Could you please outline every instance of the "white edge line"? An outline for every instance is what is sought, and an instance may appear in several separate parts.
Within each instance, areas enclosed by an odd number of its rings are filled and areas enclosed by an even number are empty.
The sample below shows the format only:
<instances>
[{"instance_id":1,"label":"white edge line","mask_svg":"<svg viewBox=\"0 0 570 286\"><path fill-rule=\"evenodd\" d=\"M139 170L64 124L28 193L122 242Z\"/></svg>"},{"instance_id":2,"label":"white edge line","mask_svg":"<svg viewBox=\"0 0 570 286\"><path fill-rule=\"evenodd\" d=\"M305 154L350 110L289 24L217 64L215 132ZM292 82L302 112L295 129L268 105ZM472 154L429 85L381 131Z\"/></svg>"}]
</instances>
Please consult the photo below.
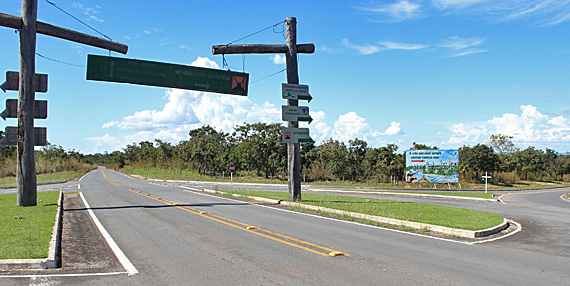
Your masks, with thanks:
<instances>
[{"instance_id":1,"label":"white edge line","mask_svg":"<svg viewBox=\"0 0 570 286\"><path fill-rule=\"evenodd\" d=\"M367 227L389 231L404 234L426 238L455 243L470 245L473 245L473 242L469 242L459 241L443 238L437 237L416 233L403 231L379 226L371 225L350 221L341 220L339 219L326 217L317 215L298 212L290 210L255 204L250 204L259 207L270 208L276 210L308 216L322 219L351 224ZM230 201L239 202L243 202L234 199L216 196L210 194L204 193L198 189L188 188L190 187L178 186L181 188L187 189L197 193L198 194L206 196L224 199Z\"/></svg>"},{"instance_id":2,"label":"white edge line","mask_svg":"<svg viewBox=\"0 0 570 286\"><path fill-rule=\"evenodd\" d=\"M135 274L139 273L138 271L121 250L104 227L100 222L90 207L85 198L82 192L79 193L88 212L91 216L94 222L98 228L100 232L105 239L124 268L129 276L135 275Z\"/></svg>"},{"instance_id":3,"label":"white edge line","mask_svg":"<svg viewBox=\"0 0 570 286\"><path fill-rule=\"evenodd\" d=\"M567 195L568 194L563 194L559 197L563 200L566 201L570 201L570 200L565 198L563 197Z\"/></svg>"},{"instance_id":4,"label":"white edge line","mask_svg":"<svg viewBox=\"0 0 570 286\"><path fill-rule=\"evenodd\" d=\"M116 275L129 274L126 272L108 272L104 273L81 273L59 274L47 274L43 275L41 274L19 275L8 275L0 276L0 278L24 278L45 277L71 277L92 276L103 276Z\"/></svg>"}]
</instances>

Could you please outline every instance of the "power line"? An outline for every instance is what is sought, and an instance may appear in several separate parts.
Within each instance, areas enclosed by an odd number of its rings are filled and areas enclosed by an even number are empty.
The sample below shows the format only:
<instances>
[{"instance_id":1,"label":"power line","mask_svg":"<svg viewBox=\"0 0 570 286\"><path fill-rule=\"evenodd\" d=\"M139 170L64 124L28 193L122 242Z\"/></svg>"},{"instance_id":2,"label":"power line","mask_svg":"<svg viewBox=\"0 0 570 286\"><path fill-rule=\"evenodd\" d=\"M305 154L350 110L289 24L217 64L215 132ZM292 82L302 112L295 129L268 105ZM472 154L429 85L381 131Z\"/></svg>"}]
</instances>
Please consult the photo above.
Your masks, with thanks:
<instances>
[{"instance_id":1,"label":"power line","mask_svg":"<svg viewBox=\"0 0 570 286\"><path fill-rule=\"evenodd\" d=\"M47 60L55 62L72 66L81 67L87 67L83 65L79 65L65 62L61 61L46 57L36 52L36 56L37 55L42 58Z\"/></svg>"},{"instance_id":2,"label":"power line","mask_svg":"<svg viewBox=\"0 0 570 286\"><path fill-rule=\"evenodd\" d=\"M274 33L275 31L275 27L281 24L286 22L285 20L277 23L268 27L243 37L233 41L227 44L228 45L235 43L252 36L262 32L269 29L273 28ZM284 32L282 31L278 32L280 33ZM277 31L276 33L278 33Z\"/></svg>"},{"instance_id":3,"label":"power line","mask_svg":"<svg viewBox=\"0 0 570 286\"><path fill-rule=\"evenodd\" d=\"M112 39L104 34L100 32L96 29L82 21L77 18L64 10L56 5L56 4L47 0L44 1L46 2L74 19L91 29L97 33L101 35L111 41L112 41Z\"/></svg>"},{"instance_id":4,"label":"power line","mask_svg":"<svg viewBox=\"0 0 570 286\"><path fill-rule=\"evenodd\" d=\"M250 82L250 84L253 84L260 81L276 75L283 72L287 70L286 68L284 69L279 71L267 76L257 80Z\"/></svg>"}]
</instances>

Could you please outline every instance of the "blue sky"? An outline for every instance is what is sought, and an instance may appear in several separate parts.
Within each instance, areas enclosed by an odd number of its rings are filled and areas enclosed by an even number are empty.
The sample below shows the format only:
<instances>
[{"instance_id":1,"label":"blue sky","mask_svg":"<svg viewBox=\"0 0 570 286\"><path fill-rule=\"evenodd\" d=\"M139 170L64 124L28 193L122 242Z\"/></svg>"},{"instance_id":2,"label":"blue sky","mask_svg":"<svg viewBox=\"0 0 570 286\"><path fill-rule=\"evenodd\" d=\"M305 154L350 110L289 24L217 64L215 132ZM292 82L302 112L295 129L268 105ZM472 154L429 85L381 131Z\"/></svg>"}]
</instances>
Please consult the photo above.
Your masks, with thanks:
<instances>
[{"instance_id":1,"label":"blue sky","mask_svg":"<svg viewBox=\"0 0 570 286\"><path fill-rule=\"evenodd\" d=\"M486 142L491 134L511 135L517 147L551 148L561 152L570 152L570 1L554 0L532 1L475 0L303 1L151 1L95 0L74 1L52 0L55 4L114 40L129 45L127 56L114 53L110 55L136 59L217 68L222 68L222 57L211 53L212 45L226 44L291 17L297 17L298 43L315 43L316 53L299 55L300 83L309 85L313 101L308 104L314 121L309 125L311 137L318 142L331 138L346 142L353 138L365 139L373 148L395 142L402 153L414 142L450 149ZM86 153L120 150L128 144L157 138L176 143L188 139L188 131L206 125L228 132L237 124L261 122L281 122L281 83L286 82L286 73L266 77L285 68L282 55L226 55L229 68L250 73L249 97L245 98L232 95L210 94L193 91L85 80L87 54L109 55L108 51L38 34L37 53L54 61L36 56L36 73L49 73L49 92L35 97L48 100L48 120L36 120L35 125L48 127L48 139L51 143ZM0 27L0 82L5 71L18 69L19 38L13 29ZM99 35L43 0L38 0L38 20L93 35ZM284 44L283 26L279 25L237 43L239 44ZM0 12L20 16L20 0L2 0ZM0 122L0 129L18 124L15 118ZM0 100L18 97L16 92L8 91Z\"/></svg>"}]
</instances>

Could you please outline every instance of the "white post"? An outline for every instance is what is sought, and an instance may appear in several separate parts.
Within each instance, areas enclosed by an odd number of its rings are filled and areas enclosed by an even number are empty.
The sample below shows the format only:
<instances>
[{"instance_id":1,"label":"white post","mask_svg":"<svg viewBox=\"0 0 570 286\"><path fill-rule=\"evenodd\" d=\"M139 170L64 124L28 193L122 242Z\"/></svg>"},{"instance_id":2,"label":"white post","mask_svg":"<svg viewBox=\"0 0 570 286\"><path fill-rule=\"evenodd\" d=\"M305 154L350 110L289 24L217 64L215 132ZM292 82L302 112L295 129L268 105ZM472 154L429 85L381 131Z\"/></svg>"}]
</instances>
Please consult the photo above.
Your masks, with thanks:
<instances>
[{"instance_id":1,"label":"white post","mask_svg":"<svg viewBox=\"0 0 570 286\"><path fill-rule=\"evenodd\" d=\"M485 175L481 178L484 178L485 182L485 193L487 193L487 185L488 179L493 178L490 176L488 176L488 172L485 172Z\"/></svg>"}]
</instances>

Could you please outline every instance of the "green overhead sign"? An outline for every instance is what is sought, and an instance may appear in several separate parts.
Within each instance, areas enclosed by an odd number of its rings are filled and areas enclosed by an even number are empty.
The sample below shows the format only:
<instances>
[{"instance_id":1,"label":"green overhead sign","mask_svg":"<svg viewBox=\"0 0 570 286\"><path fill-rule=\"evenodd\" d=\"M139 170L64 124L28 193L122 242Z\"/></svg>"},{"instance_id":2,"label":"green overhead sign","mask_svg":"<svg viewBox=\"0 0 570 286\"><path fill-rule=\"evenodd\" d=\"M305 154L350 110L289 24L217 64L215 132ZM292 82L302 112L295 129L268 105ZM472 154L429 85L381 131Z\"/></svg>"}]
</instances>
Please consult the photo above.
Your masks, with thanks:
<instances>
[{"instance_id":1,"label":"green overhead sign","mask_svg":"<svg viewBox=\"0 0 570 286\"><path fill-rule=\"evenodd\" d=\"M87 80L107 81L173 88L195 90L209 92L247 96L249 76L249 74L222 70L189 66L156 62L121 58L104 56L88 55L87 72Z\"/></svg>"}]
</instances>

